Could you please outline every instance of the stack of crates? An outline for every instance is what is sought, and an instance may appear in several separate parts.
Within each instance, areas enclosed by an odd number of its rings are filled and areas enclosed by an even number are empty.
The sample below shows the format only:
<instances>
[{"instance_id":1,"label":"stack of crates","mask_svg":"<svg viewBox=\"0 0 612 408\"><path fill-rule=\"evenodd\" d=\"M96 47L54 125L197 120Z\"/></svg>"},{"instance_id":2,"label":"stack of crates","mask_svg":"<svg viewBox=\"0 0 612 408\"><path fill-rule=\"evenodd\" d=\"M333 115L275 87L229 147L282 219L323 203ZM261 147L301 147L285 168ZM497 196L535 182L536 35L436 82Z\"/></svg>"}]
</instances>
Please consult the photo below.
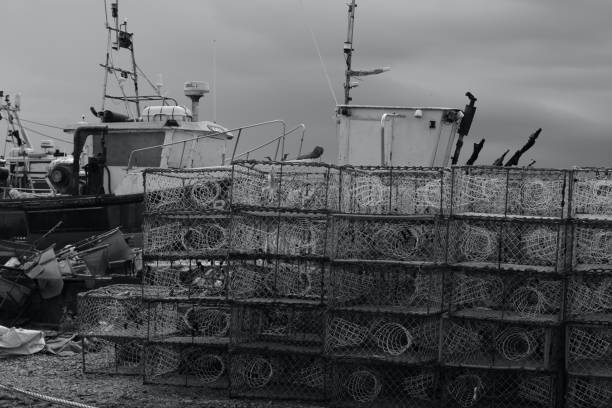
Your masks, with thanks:
<instances>
[{"instance_id":1,"label":"stack of crates","mask_svg":"<svg viewBox=\"0 0 612 408\"><path fill-rule=\"evenodd\" d=\"M228 265L231 225L231 166L193 170L152 169L145 172L145 215L143 256L147 263L142 279L141 296L148 318L147 340L143 350L143 374L145 383L198 386L211 395L219 393L226 395L229 388L229 343L231 316L227 290L229 276Z\"/></svg>"},{"instance_id":2,"label":"stack of crates","mask_svg":"<svg viewBox=\"0 0 612 408\"><path fill-rule=\"evenodd\" d=\"M447 209L448 201L444 196L444 185L448 180L448 171L441 169L364 167L360 168L341 168L339 209L333 214L330 243L331 275L325 339L325 352L330 362L330 399L332 406L369 406L374 407L397 406L430 407L439 403L440 372L437 367L440 317L443 311L443 297L445 238L442 216Z\"/></svg>"},{"instance_id":3,"label":"stack of crates","mask_svg":"<svg viewBox=\"0 0 612 408\"><path fill-rule=\"evenodd\" d=\"M323 357L325 306L325 281L329 279L327 248L329 213L337 201L339 180L339 171L335 168L324 164L283 162L273 163L244 161L235 163L233 171L232 224L228 290L232 305L231 348L231 380L230 395L236 397L276 399L324 400L326 393L326 364Z\"/></svg>"},{"instance_id":4,"label":"stack of crates","mask_svg":"<svg viewBox=\"0 0 612 408\"><path fill-rule=\"evenodd\" d=\"M569 270L566 311L566 339L565 358L567 378L567 408L580 408L612 406L612 170L580 168L572 171L570 231L572 236L572 245L568 247Z\"/></svg>"},{"instance_id":5,"label":"stack of crates","mask_svg":"<svg viewBox=\"0 0 612 408\"><path fill-rule=\"evenodd\" d=\"M447 262L451 271L448 282L447 315L442 319L440 360L444 368L444 404L449 407L482 406L554 408L561 398L559 369L562 364L562 335L565 259L565 241L568 175L566 171L523 168L479 167L454 167L452 171L451 208L449 223Z\"/></svg>"}]
</instances>

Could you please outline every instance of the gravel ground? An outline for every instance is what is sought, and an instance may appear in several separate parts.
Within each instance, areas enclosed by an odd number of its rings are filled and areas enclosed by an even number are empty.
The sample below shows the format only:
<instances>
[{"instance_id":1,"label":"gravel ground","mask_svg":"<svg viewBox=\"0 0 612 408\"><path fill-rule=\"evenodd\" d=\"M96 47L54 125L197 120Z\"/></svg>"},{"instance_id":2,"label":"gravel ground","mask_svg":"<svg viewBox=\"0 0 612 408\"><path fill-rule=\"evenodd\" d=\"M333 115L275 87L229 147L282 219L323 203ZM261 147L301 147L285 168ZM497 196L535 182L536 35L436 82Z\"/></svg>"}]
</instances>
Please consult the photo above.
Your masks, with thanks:
<instances>
[{"instance_id":1,"label":"gravel ground","mask_svg":"<svg viewBox=\"0 0 612 408\"><path fill-rule=\"evenodd\" d=\"M0 358L0 384L14 387L72 401L79 402L102 408L107 407L162 408L179 407L183 408L200 407L223 408L252 408L256 407L279 408L313 408L316 406L303 404L263 401L231 400L224 397L207 397L203 392L202 388L149 385L142 384L142 378L137 376L114 376L82 373L82 355L62 357L39 353L31 356L9 357ZM44 402L14 393L10 393L0 390L0 408L17 407L60 407L61 405Z\"/></svg>"}]
</instances>

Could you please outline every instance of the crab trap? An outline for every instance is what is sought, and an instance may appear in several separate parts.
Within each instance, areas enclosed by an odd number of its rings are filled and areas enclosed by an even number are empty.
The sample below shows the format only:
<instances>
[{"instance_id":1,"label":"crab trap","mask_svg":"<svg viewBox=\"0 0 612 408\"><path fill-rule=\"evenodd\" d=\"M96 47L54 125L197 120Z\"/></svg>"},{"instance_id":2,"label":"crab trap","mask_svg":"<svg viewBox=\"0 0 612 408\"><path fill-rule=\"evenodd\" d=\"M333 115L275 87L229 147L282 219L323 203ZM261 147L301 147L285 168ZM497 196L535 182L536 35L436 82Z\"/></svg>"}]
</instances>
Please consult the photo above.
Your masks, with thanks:
<instances>
[{"instance_id":1,"label":"crab trap","mask_svg":"<svg viewBox=\"0 0 612 408\"><path fill-rule=\"evenodd\" d=\"M569 324L566 329L566 368L568 373L580 375L584 375L606 377L612 378L612 326L608 325L582 324Z\"/></svg>"},{"instance_id":2,"label":"crab trap","mask_svg":"<svg viewBox=\"0 0 612 408\"><path fill-rule=\"evenodd\" d=\"M331 282L329 286L329 303L335 308L350 308L356 311L362 310L379 311L400 311L418 314L434 314L442 312L443 296L444 270L437 267L422 267L389 262L365 262L361 261L356 263L335 262L331 265Z\"/></svg>"},{"instance_id":3,"label":"crab trap","mask_svg":"<svg viewBox=\"0 0 612 408\"><path fill-rule=\"evenodd\" d=\"M555 359L560 349L560 328L556 326L547 326L522 323L509 323L496 321L469 319L443 318L442 323L440 358L444 365L455 366L485 368L507 368L537 370L545 370L554 368L557 363Z\"/></svg>"},{"instance_id":4,"label":"crab trap","mask_svg":"<svg viewBox=\"0 0 612 408\"><path fill-rule=\"evenodd\" d=\"M120 284L103 287L78 294L77 301L78 316L77 325L80 334L90 336L112 336L146 338L148 329L149 313L141 297L141 286ZM170 309L161 307L158 312L165 320L169 320L172 313Z\"/></svg>"},{"instance_id":5,"label":"crab trap","mask_svg":"<svg viewBox=\"0 0 612 408\"><path fill-rule=\"evenodd\" d=\"M612 323L612 274L608 273L594 272L588 272L589 273L572 274L567 277L566 309L565 319L572 321L599 321Z\"/></svg>"},{"instance_id":6,"label":"crab trap","mask_svg":"<svg viewBox=\"0 0 612 408\"><path fill-rule=\"evenodd\" d=\"M449 273L448 308L451 315L462 317L476 317L511 321L552 322L561 322L563 315L563 299L564 281L562 277L556 274L538 273L527 273L517 272L510 274L504 272L459 269Z\"/></svg>"},{"instance_id":7,"label":"crab trap","mask_svg":"<svg viewBox=\"0 0 612 408\"><path fill-rule=\"evenodd\" d=\"M410 364L423 364L436 361L438 357L439 335L439 317L384 313L371 313L342 310L332 310L327 317L325 341L325 352L330 356L356 360L383 361Z\"/></svg>"},{"instance_id":8,"label":"crab trap","mask_svg":"<svg viewBox=\"0 0 612 408\"><path fill-rule=\"evenodd\" d=\"M195 260L159 261L150 262L143 268L142 277L142 295L145 300L168 299L202 299L221 300L227 298L227 266L225 260L210 259L206 260Z\"/></svg>"},{"instance_id":9,"label":"crab trap","mask_svg":"<svg viewBox=\"0 0 612 408\"><path fill-rule=\"evenodd\" d=\"M572 376L568 376L566 393L565 398L567 408L606 408L612 406L612 379L594 377Z\"/></svg>"},{"instance_id":10,"label":"crab trap","mask_svg":"<svg viewBox=\"0 0 612 408\"><path fill-rule=\"evenodd\" d=\"M228 289L230 298L236 300L301 300L305 302L322 303L324 299L324 283L329 280L329 271L327 265L321 261L298 258L264 258L262 259L230 259L228 266L229 285Z\"/></svg>"},{"instance_id":11,"label":"crab trap","mask_svg":"<svg viewBox=\"0 0 612 408\"><path fill-rule=\"evenodd\" d=\"M145 211L149 214L158 214L173 215L193 213L229 211L231 202L232 178L232 169L228 167L214 167L198 169L147 169L143 172L145 196Z\"/></svg>"},{"instance_id":12,"label":"crab trap","mask_svg":"<svg viewBox=\"0 0 612 408\"><path fill-rule=\"evenodd\" d=\"M328 221L326 216L317 214L236 212L232 218L231 241L230 253L238 255L271 255L317 257L326 257L326 242Z\"/></svg>"},{"instance_id":13,"label":"crab trap","mask_svg":"<svg viewBox=\"0 0 612 408\"><path fill-rule=\"evenodd\" d=\"M324 400L326 395L327 373L327 364L320 356L274 351L261 351L236 352L231 354L230 363L230 397L240 397L274 399Z\"/></svg>"},{"instance_id":14,"label":"crab trap","mask_svg":"<svg viewBox=\"0 0 612 408\"><path fill-rule=\"evenodd\" d=\"M164 341L160 342L149 342L144 344L144 384L151 384L172 385L202 387L211 391L215 391L221 396L228 392L229 384L229 358L227 347L219 346L203 345L196 342L181 342Z\"/></svg>"},{"instance_id":15,"label":"crab trap","mask_svg":"<svg viewBox=\"0 0 612 408\"><path fill-rule=\"evenodd\" d=\"M573 218L612 220L612 169L606 169L583 168L572 170L572 193L571 197L572 213Z\"/></svg>"},{"instance_id":16,"label":"crab trap","mask_svg":"<svg viewBox=\"0 0 612 408\"><path fill-rule=\"evenodd\" d=\"M571 260L571 266L573 271L606 270L612 270L612 223L608 222L604 223L591 221L587 222L579 220L572 222L572 244L571 249L572 253Z\"/></svg>"},{"instance_id":17,"label":"crab trap","mask_svg":"<svg viewBox=\"0 0 612 408\"><path fill-rule=\"evenodd\" d=\"M327 164L318 163L239 161L234 163L232 185L232 204L234 208L272 210L282 210L306 212L318 212L337 211L339 190L339 170Z\"/></svg>"},{"instance_id":18,"label":"crab trap","mask_svg":"<svg viewBox=\"0 0 612 408\"><path fill-rule=\"evenodd\" d=\"M555 408L559 399L558 395L559 379L555 375L537 372L514 370L469 369L447 368L443 370L443 406L450 408L487 408L491 407L508 408L524 407L529 408Z\"/></svg>"},{"instance_id":19,"label":"crab trap","mask_svg":"<svg viewBox=\"0 0 612 408\"><path fill-rule=\"evenodd\" d=\"M373 216L351 216L333 215L329 252L331 258L338 260L390 260L408 262L421 264L426 263L438 263L444 261L446 227L444 222L436 217L425 216L421 217Z\"/></svg>"},{"instance_id":20,"label":"crab trap","mask_svg":"<svg viewBox=\"0 0 612 408\"><path fill-rule=\"evenodd\" d=\"M492 215L514 217L564 218L566 212L567 194L569 178L566 170L498 167L489 167L468 166L464 167L453 167L452 172L452 214L477 215Z\"/></svg>"},{"instance_id":21,"label":"crab trap","mask_svg":"<svg viewBox=\"0 0 612 408\"><path fill-rule=\"evenodd\" d=\"M322 351L324 328L324 308L317 305L303 304L298 301L281 302L263 302L235 302L232 306L230 341L233 347L244 349L264 348L302 353L317 353Z\"/></svg>"},{"instance_id":22,"label":"crab trap","mask_svg":"<svg viewBox=\"0 0 612 408\"><path fill-rule=\"evenodd\" d=\"M143 364L143 339L119 337L89 336L83 336L81 342L82 346L83 370L84 373L112 374L127 375L141 375Z\"/></svg>"},{"instance_id":23,"label":"crab trap","mask_svg":"<svg viewBox=\"0 0 612 408\"><path fill-rule=\"evenodd\" d=\"M225 302L201 301L180 302L175 300L162 300L160 301L148 301L147 304L149 320L148 325L148 338L157 340L162 339L167 339L179 341L196 341L208 344L227 344L230 333L230 322L231 314L230 309ZM158 312L163 309L163 314Z\"/></svg>"},{"instance_id":24,"label":"crab trap","mask_svg":"<svg viewBox=\"0 0 612 408\"><path fill-rule=\"evenodd\" d=\"M343 167L341 171L340 208L339 212L349 214L409 215L422 214L432 215L448 213L449 205L448 192L450 191L449 174L447 170L439 168L381 167Z\"/></svg>"},{"instance_id":25,"label":"crab trap","mask_svg":"<svg viewBox=\"0 0 612 408\"><path fill-rule=\"evenodd\" d=\"M457 217L450 221L448 240L448 263L463 267L494 269L504 269L545 272L560 272L564 269L565 227L562 222L542 220L524 219L503 220L489 218Z\"/></svg>"},{"instance_id":26,"label":"crab trap","mask_svg":"<svg viewBox=\"0 0 612 408\"><path fill-rule=\"evenodd\" d=\"M432 408L440 406L441 385L438 368L431 366L409 367L391 364L370 363L366 364L343 363L338 361L332 361L330 373L330 405L336 407L397 407Z\"/></svg>"},{"instance_id":27,"label":"crab trap","mask_svg":"<svg viewBox=\"0 0 612 408\"><path fill-rule=\"evenodd\" d=\"M226 215L212 215L166 216L151 216L146 218L143 224L143 255L148 258L184 259L222 257L228 254L230 231L230 217Z\"/></svg>"}]
</instances>

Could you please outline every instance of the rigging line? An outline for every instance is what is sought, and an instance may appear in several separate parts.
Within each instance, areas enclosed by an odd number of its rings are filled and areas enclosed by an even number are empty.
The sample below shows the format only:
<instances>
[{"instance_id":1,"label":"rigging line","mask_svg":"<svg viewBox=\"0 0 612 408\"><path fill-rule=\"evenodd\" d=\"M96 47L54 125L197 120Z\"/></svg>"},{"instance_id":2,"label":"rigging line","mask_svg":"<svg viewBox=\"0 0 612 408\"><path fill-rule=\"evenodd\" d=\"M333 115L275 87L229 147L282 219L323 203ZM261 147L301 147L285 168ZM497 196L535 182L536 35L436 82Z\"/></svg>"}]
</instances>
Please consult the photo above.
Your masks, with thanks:
<instances>
[{"instance_id":1,"label":"rigging line","mask_svg":"<svg viewBox=\"0 0 612 408\"><path fill-rule=\"evenodd\" d=\"M135 65L137 70L145 79L157 95L161 97L161 92L160 94L159 90L148 77L142 69L136 64Z\"/></svg>"},{"instance_id":2,"label":"rigging line","mask_svg":"<svg viewBox=\"0 0 612 408\"><path fill-rule=\"evenodd\" d=\"M28 123L35 124L43 126L60 130L64 130L64 128L52 125L34 121L25 119L24 118L20 118L21 121Z\"/></svg>"},{"instance_id":3,"label":"rigging line","mask_svg":"<svg viewBox=\"0 0 612 408\"><path fill-rule=\"evenodd\" d=\"M104 1L105 14L106 26L108 26L108 18L107 1L105 0Z\"/></svg>"},{"instance_id":4,"label":"rigging line","mask_svg":"<svg viewBox=\"0 0 612 408\"><path fill-rule=\"evenodd\" d=\"M302 9L302 13L304 21L309 31L314 45L317 53L325 76L327 81L328 86L333 98L336 106L338 104L338 100L333 89L332 83L322 56L318 42L315 34L307 18L303 0L298 0Z\"/></svg>"},{"instance_id":5,"label":"rigging line","mask_svg":"<svg viewBox=\"0 0 612 408\"><path fill-rule=\"evenodd\" d=\"M68 140L48 135L27 127L23 126L23 128L30 132L37 134L44 137L48 138L65 143L72 144L73 144L73 141Z\"/></svg>"}]
</instances>

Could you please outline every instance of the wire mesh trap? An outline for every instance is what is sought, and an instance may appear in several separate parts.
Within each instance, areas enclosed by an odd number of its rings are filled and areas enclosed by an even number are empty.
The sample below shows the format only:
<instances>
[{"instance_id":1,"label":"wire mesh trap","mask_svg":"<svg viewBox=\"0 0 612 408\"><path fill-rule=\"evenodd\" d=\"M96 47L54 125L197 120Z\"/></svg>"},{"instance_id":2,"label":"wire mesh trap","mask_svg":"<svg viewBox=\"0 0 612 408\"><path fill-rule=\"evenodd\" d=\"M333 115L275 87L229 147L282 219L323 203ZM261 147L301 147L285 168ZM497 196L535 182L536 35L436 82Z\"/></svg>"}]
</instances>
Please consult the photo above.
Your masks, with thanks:
<instances>
[{"instance_id":1,"label":"wire mesh trap","mask_svg":"<svg viewBox=\"0 0 612 408\"><path fill-rule=\"evenodd\" d=\"M143 250L145 255L152 257L159 257L164 256L189 258L200 257L218 257L227 254L229 242L229 235L230 219L226 216L212 216L206 217L147 217L143 225Z\"/></svg>"},{"instance_id":2,"label":"wire mesh trap","mask_svg":"<svg viewBox=\"0 0 612 408\"><path fill-rule=\"evenodd\" d=\"M229 210L232 185L231 181L232 175L231 167L219 168L185 169L181 170L171 169L148 169L144 173L145 197L145 208L148 213L156 213L175 214L183 212L220 211Z\"/></svg>"},{"instance_id":3,"label":"wire mesh trap","mask_svg":"<svg viewBox=\"0 0 612 408\"><path fill-rule=\"evenodd\" d=\"M608 274L596 273L589 273L573 274L568 277L567 290L567 300L566 319L576 320L597 321L609 321L609 313L612 309L612 276Z\"/></svg>"},{"instance_id":4,"label":"wire mesh trap","mask_svg":"<svg viewBox=\"0 0 612 408\"><path fill-rule=\"evenodd\" d=\"M429 263L440 262L443 258L445 242L438 220L434 219L407 220L400 218L373 219L369 218L334 217L331 239L331 256L336 259L349 259L392 260Z\"/></svg>"},{"instance_id":5,"label":"wire mesh trap","mask_svg":"<svg viewBox=\"0 0 612 408\"><path fill-rule=\"evenodd\" d=\"M289 215L257 215L249 213L240 213L233 216L231 240L231 252L245 254L265 254L295 256L306 256L321 257L326 255L327 218L321 216Z\"/></svg>"},{"instance_id":6,"label":"wire mesh trap","mask_svg":"<svg viewBox=\"0 0 612 408\"><path fill-rule=\"evenodd\" d=\"M142 291L144 299L184 298L199 299L216 298L224 298L227 293L226 285L227 273L227 268L223 261L209 260L211 261L164 262L160 261L147 265L142 274Z\"/></svg>"},{"instance_id":7,"label":"wire mesh trap","mask_svg":"<svg viewBox=\"0 0 612 408\"><path fill-rule=\"evenodd\" d=\"M325 396L325 389L326 365L322 359L316 356L293 353L276 353L272 356L267 353L239 353L231 356L231 395L235 396L280 399L322 400Z\"/></svg>"},{"instance_id":8,"label":"wire mesh trap","mask_svg":"<svg viewBox=\"0 0 612 408\"><path fill-rule=\"evenodd\" d=\"M592 377L581 377L569 376L566 394L566 406L569 408L602 408L609 407L612 402L612 380Z\"/></svg>"},{"instance_id":9,"label":"wire mesh trap","mask_svg":"<svg viewBox=\"0 0 612 408\"><path fill-rule=\"evenodd\" d=\"M374 313L365 313L337 310L329 316L327 325L325 351L334 356L341 356L413 363L425 363L437 360L439 333L439 325L437 317L398 315Z\"/></svg>"},{"instance_id":10,"label":"wire mesh trap","mask_svg":"<svg viewBox=\"0 0 612 408\"><path fill-rule=\"evenodd\" d=\"M425 214L440 214L443 210L443 205L449 205L443 200L446 172L442 169L433 168L429 169L417 168L371 167L354 168L341 168L341 185L340 212L350 214L389 214L402 215Z\"/></svg>"},{"instance_id":11,"label":"wire mesh trap","mask_svg":"<svg viewBox=\"0 0 612 408\"><path fill-rule=\"evenodd\" d=\"M295 304L256 304L242 303L233 305L232 312L231 341L234 345L271 347L272 346L279 350L288 349L304 348L304 352L315 350L320 350L323 343L324 325L324 309L315 306Z\"/></svg>"},{"instance_id":12,"label":"wire mesh trap","mask_svg":"<svg viewBox=\"0 0 612 408\"><path fill-rule=\"evenodd\" d=\"M182 322L194 336L215 337L226 337L229 335L230 323L230 314L229 309L225 309L212 307L195 305L186 310L182 317Z\"/></svg>"},{"instance_id":13,"label":"wire mesh trap","mask_svg":"<svg viewBox=\"0 0 612 408\"><path fill-rule=\"evenodd\" d=\"M139 337L146 337L147 331L148 318L145 306L141 298L141 288L137 285L112 285L79 294L77 298L78 317L77 321L79 333L91 336L98 335L106 336Z\"/></svg>"},{"instance_id":14,"label":"wire mesh trap","mask_svg":"<svg viewBox=\"0 0 612 408\"><path fill-rule=\"evenodd\" d=\"M560 347L557 342L558 334L553 326L519 325L501 322L477 320L462 320L444 319L441 357L443 362L450 365L471 366L486 368L498 368L547 369L551 368L553 353Z\"/></svg>"},{"instance_id":15,"label":"wire mesh trap","mask_svg":"<svg viewBox=\"0 0 612 408\"><path fill-rule=\"evenodd\" d=\"M449 299L450 312L461 316L468 315L474 317L492 317L500 319L510 319L521 318L525 320L560 321L562 316L563 281L560 277L547 274L534 274L487 272L472 271L474 272L452 272L450 282L451 287Z\"/></svg>"},{"instance_id":16,"label":"wire mesh trap","mask_svg":"<svg viewBox=\"0 0 612 408\"><path fill-rule=\"evenodd\" d=\"M507 180L507 175L505 171L486 167L473 167L467 168L458 167L452 169L452 187L453 191L452 214L468 213L487 214L505 214Z\"/></svg>"},{"instance_id":17,"label":"wire mesh trap","mask_svg":"<svg viewBox=\"0 0 612 408\"><path fill-rule=\"evenodd\" d=\"M330 288L330 301L333 305L346 307L355 306L361 309L371 309L375 310L400 307L407 312L424 313L439 313L442 308L443 286L443 270L436 268L423 268L404 265L381 263L356 264L352 263L334 263L332 267L332 278Z\"/></svg>"},{"instance_id":18,"label":"wire mesh trap","mask_svg":"<svg viewBox=\"0 0 612 408\"><path fill-rule=\"evenodd\" d=\"M568 372L576 374L606 376L612 377L612 327L607 326L585 325L569 325L567 328L567 347L566 364Z\"/></svg>"},{"instance_id":19,"label":"wire mesh trap","mask_svg":"<svg viewBox=\"0 0 612 408\"><path fill-rule=\"evenodd\" d=\"M580 222L573 225L574 236L573 237L574 247L573 245L572 267L576 270L603 269L612 269L612 230L609 225L603 224L589 224Z\"/></svg>"},{"instance_id":20,"label":"wire mesh trap","mask_svg":"<svg viewBox=\"0 0 612 408\"><path fill-rule=\"evenodd\" d=\"M331 166L321 163L299 163L283 162L273 163L267 162L245 161L234 164L233 204L237 206L272 209L311 211L324 211L337 209L337 195L339 179L339 170Z\"/></svg>"},{"instance_id":21,"label":"wire mesh trap","mask_svg":"<svg viewBox=\"0 0 612 408\"><path fill-rule=\"evenodd\" d=\"M225 389L229 388L228 373L228 356L225 349L198 345L171 343L147 343L145 349L144 382L149 383L171 385L181 385L207 387L217 389Z\"/></svg>"},{"instance_id":22,"label":"wire mesh trap","mask_svg":"<svg viewBox=\"0 0 612 408\"><path fill-rule=\"evenodd\" d=\"M381 390L382 386L378 377L375 373L365 369L352 372L346 380L344 386L348 394L356 401L361 403L374 401L378 396Z\"/></svg>"},{"instance_id":23,"label":"wire mesh trap","mask_svg":"<svg viewBox=\"0 0 612 408\"><path fill-rule=\"evenodd\" d=\"M112 374L131 375L142 375L143 340L139 339L116 337L94 337L82 336L83 354L83 372L88 373Z\"/></svg>"},{"instance_id":24,"label":"wire mesh trap","mask_svg":"<svg viewBox=\"0 0 612 408\"><path fill-rule=\"evenodd\" d=\"M571 199L572 203L572 216L577 218L584 217L607 218L612 216L612 173L607 169L574 169L572 173L573 178L572 195Z\"/></svg>"},{"instance_id":25,"label":"wire mesh trap","mask_svg":"<svg viewBox=\"0 0 612 408\"><path fill-rule=\"evenodd\" d=\"M492 370L470 369L449 369L444 372L445 393L444 397L445 407L494 407L513 408L517 407L552 408L556 407L557 382L554 376L546 374L517 370Z\"/></svg>"}]
</instances>

